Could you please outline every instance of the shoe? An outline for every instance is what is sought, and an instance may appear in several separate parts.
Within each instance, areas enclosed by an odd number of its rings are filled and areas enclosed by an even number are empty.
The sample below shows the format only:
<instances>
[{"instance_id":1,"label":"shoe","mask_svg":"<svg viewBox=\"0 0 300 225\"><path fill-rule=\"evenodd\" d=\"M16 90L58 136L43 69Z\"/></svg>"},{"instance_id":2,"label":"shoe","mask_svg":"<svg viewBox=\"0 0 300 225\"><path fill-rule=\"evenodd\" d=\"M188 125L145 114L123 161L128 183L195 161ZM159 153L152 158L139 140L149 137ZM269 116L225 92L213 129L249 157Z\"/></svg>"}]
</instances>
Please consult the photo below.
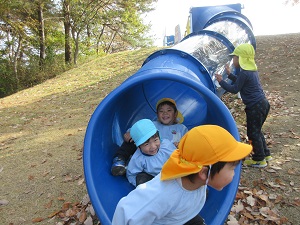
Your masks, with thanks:
<instances>
[{"instance_id":1,"label":"shoe","mask_svg":"<svg viewBox=\"0 0 300 225\"><path fill-rule=\"evenodd\" d=\"M265 159L268 163L270 161L273 160L272 156L266 156Z\"/></svg>"},{"instance_id":2,"label":"shoe","mask_svg":"<svg viewBox=\"0 0 300 225\"><path fill-rule=\"evenodd\" d=\"M244 163L245 166L249 166L258 168L262 168L267 166L267 163L265 159L261 161L255 161L251 159L247 160L245 160Z\"/></svg>"},{"instance_id":3,"label":"shoe","mask_svg":"<svg viewBox=\"0 0 300 225\"><path fill-rule=\"evenodd\" d=\"M125 174L126 172L126 164L124 160L118 157L115 157L113 160L113 165L112 163L111 171L112 175L117 176L121 176Z\"/></svg>"}]
</instances>

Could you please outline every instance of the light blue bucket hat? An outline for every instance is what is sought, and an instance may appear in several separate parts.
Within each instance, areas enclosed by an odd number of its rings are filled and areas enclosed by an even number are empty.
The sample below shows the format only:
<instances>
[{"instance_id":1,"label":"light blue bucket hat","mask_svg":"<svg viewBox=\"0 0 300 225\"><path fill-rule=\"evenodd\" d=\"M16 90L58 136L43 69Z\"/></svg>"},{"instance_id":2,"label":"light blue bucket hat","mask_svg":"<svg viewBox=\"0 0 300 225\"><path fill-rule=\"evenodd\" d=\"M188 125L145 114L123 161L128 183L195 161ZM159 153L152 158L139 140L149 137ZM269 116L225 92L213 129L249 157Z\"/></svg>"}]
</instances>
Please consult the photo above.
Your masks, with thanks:
<instances>
[{"instance_id":1,"label":"light blue bucket hat","mask_svg":"<svg viewBox=\"0 0 300 225\"><path fill-rule=\"evenodd\" d=\"M144 143L150 138L158 131L154 124L151 120L147 119L143 119L138 121L131 127L130 131L130 135L133 140L134 141L136 146L139 146Z\"/></svg>"}]
</instances>

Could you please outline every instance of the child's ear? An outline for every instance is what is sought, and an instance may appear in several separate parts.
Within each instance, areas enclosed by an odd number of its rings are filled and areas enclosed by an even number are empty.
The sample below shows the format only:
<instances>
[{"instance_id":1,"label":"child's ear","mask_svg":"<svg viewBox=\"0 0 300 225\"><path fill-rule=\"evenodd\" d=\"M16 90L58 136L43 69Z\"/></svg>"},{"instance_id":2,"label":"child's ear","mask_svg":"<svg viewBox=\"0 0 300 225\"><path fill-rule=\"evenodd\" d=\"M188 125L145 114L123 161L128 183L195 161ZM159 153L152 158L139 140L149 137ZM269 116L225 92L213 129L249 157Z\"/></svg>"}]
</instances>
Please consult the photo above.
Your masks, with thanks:
<instances>
[{"instance_id":1,"label":"child's ear","mask_svg":"<svg viewBox=\"0 0 300 225\"><path fill-rule=\"evenodd\" d=\"M205 166L204 165L200 171L199 171L198 175L201 180L206 181L208 177L206 176L208 176L208 172L209 168Z\"/></svg>"}]
</instances>

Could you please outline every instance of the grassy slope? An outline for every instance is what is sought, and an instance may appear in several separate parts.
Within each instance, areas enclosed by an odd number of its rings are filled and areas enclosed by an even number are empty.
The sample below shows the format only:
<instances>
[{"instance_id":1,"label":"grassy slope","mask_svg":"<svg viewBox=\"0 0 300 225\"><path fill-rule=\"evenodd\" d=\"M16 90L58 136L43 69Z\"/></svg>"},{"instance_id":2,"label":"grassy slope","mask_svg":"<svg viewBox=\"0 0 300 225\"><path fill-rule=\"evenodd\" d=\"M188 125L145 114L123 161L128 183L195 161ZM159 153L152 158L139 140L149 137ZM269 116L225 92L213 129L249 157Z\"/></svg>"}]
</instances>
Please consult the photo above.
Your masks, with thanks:
<instances>
[{"instance_id":1,"label":"grassy slope","mask_svg":"<svg viewBox=\"0 0 300 225\"><path fill-rule=\"evenodd\" d=\"M0 201L4 199L10 201L8 205L0 207L0 224L31 224L31 220L38 217L46 218L50 214L62 207L62 200L71 202L80 201L86 192L84 184L78 186L78 182L83 176L83 170L81 158L85 130L91 115L101 100L124 80L138 70L146 58L157 49L153 48L119 53L96 59L69 71L55 78L34 87L4 98L0 100L0 189Z\"/></svg>"}]
</instances>

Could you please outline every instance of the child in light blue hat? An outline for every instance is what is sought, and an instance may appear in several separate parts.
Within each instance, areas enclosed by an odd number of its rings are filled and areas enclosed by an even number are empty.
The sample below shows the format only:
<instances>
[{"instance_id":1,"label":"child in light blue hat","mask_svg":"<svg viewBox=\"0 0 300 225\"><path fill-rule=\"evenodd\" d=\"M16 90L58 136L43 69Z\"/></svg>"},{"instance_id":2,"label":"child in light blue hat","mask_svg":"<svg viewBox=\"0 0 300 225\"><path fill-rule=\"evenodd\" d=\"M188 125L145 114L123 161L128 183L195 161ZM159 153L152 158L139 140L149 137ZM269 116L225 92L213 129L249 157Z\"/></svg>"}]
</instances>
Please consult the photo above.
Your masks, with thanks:
<instances>
[{"instance_id":1,"label":"child in light blue hat","mask_svg":"<svg viewBox=\"0 0 300 225\"><path fill-rule=\"evenodd\" d=\"M163 165L167 160L172 153L176 148L174 144L170 140L166 139L160 139L159 132L158 130L152 121L148 119L143 119L138 121L132 126L130 130L130 134L135 144L138 148L133 155L128 164L126 174L128 180L132 185L137 186L150 180L160 172Z\"/></svg>"},{"instance_id":2,"label":"child in light blue hat","mask_svg":"<svg viewBox=\"0 0 300 225\"><path fill-rule=\"evenodd\" d=\"M154 124L159 131L160 137L162 139L168 139L177 147L180 140L183 135L188 131L187 127L183 124L184 118L180 111L177 108L176 102L170 98L163 98L158 100L156 104L157 116L157 120L153 121ZM119 148L114 155L111 170L112 175L117 176L124 175L126 172L126 167L131 155L133 155L137 148L137 147L133 141L129 131L124 134L124 140L122 144Z\"/></svg>"}]
</instances>

